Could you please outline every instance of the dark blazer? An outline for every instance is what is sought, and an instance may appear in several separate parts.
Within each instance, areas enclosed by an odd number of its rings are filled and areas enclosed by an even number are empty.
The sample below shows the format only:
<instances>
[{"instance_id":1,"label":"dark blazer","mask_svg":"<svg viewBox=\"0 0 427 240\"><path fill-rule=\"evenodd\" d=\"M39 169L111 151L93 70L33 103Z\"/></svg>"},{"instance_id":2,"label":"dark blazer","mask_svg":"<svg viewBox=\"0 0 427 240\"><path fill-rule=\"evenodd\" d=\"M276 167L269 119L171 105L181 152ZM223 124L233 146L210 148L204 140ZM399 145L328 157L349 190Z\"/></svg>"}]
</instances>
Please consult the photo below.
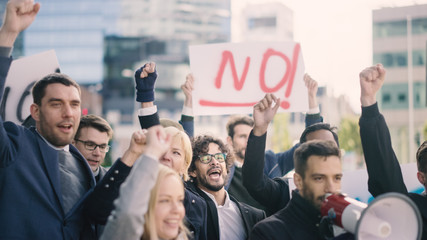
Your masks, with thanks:
<instances>
[{"instance_id":1,"label":"dark blazer","mask_svg":"<svg viewBox=\"0 0 427 240\"><path fill-rule=\"evenodd\" d=\"M204 198L207 204L207 235L209 240L219 240L220 238L219 226L217 209L215 204L210 197L192 183L193 187L202 198ZM246 204L239 202L230 195L230 200L236 203L239 209L242 216L245 228L245 232L247 237L249 237L249 234L256 223L266 218L265 212L261 210L252 207Z\"/></svg>"},{"instance_id":2,"label":"dark blazer","mask_svg":"<svg viewBox=\"0 0 427 240\"><path fill-rule=\"evenodd\" d=\"M92 223L92 228L95 232L95 236L91 236L91 238L82 238L82 240L91 239L98 239L101 235L108 217L114 208L114 201L118 196L120 187L129 174L132 168L123 163L119 158L108 170L106 168L100 167L99 179L96 186L91 194L86 198L83 210L86 218Z\"/></svg>"},{"instance_id":3,"label":"dark blazer","mask_svg":"<svg viewBox=\"0 0 427 240\"><path fill-rule=\"evenodd\" d=\"M379 111L377 103L366 107L362 107L362 113L359 121L361 141L368 173L368 188L370 193L375 197L382 194L390 192L396 192L408 195L414 202L417 206L420 212L423 223L422 234L422 239L427 239L427 196L424 194L409 193L404 182L399 162L393 150L389 129L383 116Z\"/></svg>"},{"instance_id":4,"label":"dark blazer","mask_svg":"<svg viewBox=\"0 0 427 240\"><path fill-rule=\"evenodd\" d=\"M278 178L270 179L267 175L263 173L262 169L264 165L264 151L266 143L266 134L259 136L254 136L252 130L248 139L247 149L243 166L243 184L254 199L264 206L268 215L271 215L286 206L290 199L290 195L288 183L284 178ZM295 147L288 151L294 153Z\"/></svg>"},{"instance_id":5,"label":"dark blazer","mask_svg":"<svg viewBox=\"0 0 427 240\"><path fill-rule=\"evenodd\" d=\"M95 178L97 183L105 176L108 170L107 168L100 166L99 167L99 172L97 176Z\"/></svg>"},{"instance_id":6,"label":"dark blazer","mask_svg":"<svg viewBox=\"0 0 427 240\"><path fill-rule=\"evenodd\" d=\"M88 214L83 214L83 208L86 203L88 196L94 196L93 189L95 185L93 174L87 162L74 146L70 145L70 152L82 165L87 183L88 192L81 197L70 211L65 214L63 208L58 159L58 152L46 143L36 131L34 127L29 129L10 122L4 122L0 115L0 239L94 239L94 234ZM110 169L115 181L110 180L111 189L108 194L110 196L116 194L118 187L130 170L127 166L123 167L119 164L114 164L118 167ZM0 100L3 95L6 77L13 58L0 57ZM109 214L103 211L104 216Z\"/></svg>"},{"instance_id":7,"label":"dark blazer","mask_svg":"<svg viewBox=\"0 0 427 240\"><path fill-rule=\"evenodd\" d=\"M90 226L83 217L82 210L83 201L90 191L78 201L69 212L65 214L63 208L58 159L58 152L47 144L33 128L29 129L10 122L6 122L0 116L0 217L0 239L79 239L84 227ZM95 180L87 162L74 146L70 145L70 153L83 165L84 173L88 179L87 188L91 189L95 184ZM0 99L3 94L6 76L12 59L0 57Z\"/></svg>"}]
</instances>

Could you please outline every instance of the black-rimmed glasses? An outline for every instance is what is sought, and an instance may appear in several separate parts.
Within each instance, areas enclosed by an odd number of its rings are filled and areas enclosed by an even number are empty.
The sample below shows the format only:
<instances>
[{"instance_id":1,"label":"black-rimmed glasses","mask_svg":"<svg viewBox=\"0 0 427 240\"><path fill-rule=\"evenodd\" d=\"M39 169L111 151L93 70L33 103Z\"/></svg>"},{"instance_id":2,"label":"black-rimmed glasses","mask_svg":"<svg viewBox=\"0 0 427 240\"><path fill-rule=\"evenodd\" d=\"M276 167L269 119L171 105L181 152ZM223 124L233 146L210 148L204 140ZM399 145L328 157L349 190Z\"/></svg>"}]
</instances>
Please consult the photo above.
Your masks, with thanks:
<instances>
[{"instance_id":1,"label":"black-rimmed glasses","mask_svg":"<svg viewBox=\"0 0 427 240\"><path fill-rule=\"evenodd\" d=\"M209 154L199 155L199 159L202 163L207 164L209 164L212 160L214 158L219 162L221 163L225 161L226 159L226 154L224 153L217 153L215 154Z\"/></svg>"},{"instance_id":2,"label":"black-rimmed glasses","mask_svg":"<svg viewBox=\"0 0 427 240\"><path fill-rule=\"evenodd\" d=\"M77 139L75 139L75 141L82 142L84 145L85 149L90 150L88 151L93 151L98 147L101 152L106 153L109 151L110 147L109 145L105 144L103 144L99 145L91 141L84 141Z\"/></svg>"}]
</instances>

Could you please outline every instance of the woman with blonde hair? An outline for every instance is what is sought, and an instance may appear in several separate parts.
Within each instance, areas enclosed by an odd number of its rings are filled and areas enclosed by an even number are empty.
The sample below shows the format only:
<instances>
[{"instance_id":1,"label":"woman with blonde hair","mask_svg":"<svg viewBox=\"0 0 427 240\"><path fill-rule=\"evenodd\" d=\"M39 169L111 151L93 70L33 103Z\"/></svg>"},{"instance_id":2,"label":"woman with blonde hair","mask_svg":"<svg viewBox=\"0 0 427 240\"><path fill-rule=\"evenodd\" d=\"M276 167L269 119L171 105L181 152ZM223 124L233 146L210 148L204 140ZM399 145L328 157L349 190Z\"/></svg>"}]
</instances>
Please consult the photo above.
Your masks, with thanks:
<instances>
[{"instance_id":1,"label":"woman with blonde hair","mask_svg":"<svg viewBox=\"0 0 427 240\"><path fill-rule=\"evenodd\" d=\"M187 236L188 232L185 227L183 221L185 215L185 211L183 202L185 194L182 180L178 173L172 169L159 164L159 158L165 154L169 149L174 137L167 134L165 130L160 126L156 126L149 129L146 135L146 142L143 153L140 158L135 164L131 172L126 180L122 185L120 189L120 196L115 202L115 210L111 213L101 238L102 240L125 239L130 240L134 239L175 240L188 240Z\"/></svg>"},{"instance_id":2,"label":"woman with blonde hair","mask_svg":"<svg viewBox=\"0 0 427 240\"><path fill-rule=\"evenodd\" d=\"M140 85L143 89L137 89L137 101L141 102L141 109L138 110L139 114L138 116L140 123L142 129L147 129L153 126L161 124L165 127L165 131L172 135L172 143L167 153L159 159L159 162L175 170L182 178L185 183L189 179L188 170L193 156L191 142L189 136L193 136L194 128L193 118L188 115L182 116L180 122L182 126L178 123L167 119L159 119L157 108L154 104L154 84L157 77L155 63L151 62L146 64L138 69L135 73L136 86ZM205 200L201 197L192 189L185 187L185 194L184 203L186 215L186 225L190 232L192 239L207 240L207 208ZM186 102L191 105L191 93L192 83L188 78L183 89L186 96ZM152 86L153 89L145 89L148 85Z\"/></svg>"},{"instance_id":3,"label":"woman with blonde hair","mask_svg":"<svg viewBox=\"0 0 427 240\"><path fill-rule=\"evenodd\" d=\"M170 126L170 127L163 128L167 134L171 136L171 146L163 156L159 159L160 163L173 169L182 177L185 182L189 179L188 173L188 169L190 165L192 158L192 147L191 142L188 136L185 132L180 130L175 127Z\"/></svg>"}]
</instances>

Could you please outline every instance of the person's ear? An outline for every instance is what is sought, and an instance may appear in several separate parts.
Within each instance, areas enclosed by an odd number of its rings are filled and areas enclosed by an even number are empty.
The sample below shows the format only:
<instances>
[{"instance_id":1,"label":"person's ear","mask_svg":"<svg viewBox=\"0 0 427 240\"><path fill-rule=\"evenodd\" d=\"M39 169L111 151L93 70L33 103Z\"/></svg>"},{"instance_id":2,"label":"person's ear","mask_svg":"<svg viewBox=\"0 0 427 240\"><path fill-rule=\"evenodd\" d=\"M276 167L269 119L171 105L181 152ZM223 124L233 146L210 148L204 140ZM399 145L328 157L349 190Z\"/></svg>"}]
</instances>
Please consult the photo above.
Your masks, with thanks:
<instances>
[{"instance_id":1,"label":"person's ear","mask_svg":"<svg viewBox=\"0 0 427 240\"><path fill-rule=\"evenodd\" d=\"M417 175L418 180L424 187L426 183L426 177L424 173L419 171L418 170Z\"/></svg>"},{"instance_id":2,"label":"person's ear","mask_svg":"<svg viewBox=\"0 0 427 240\"><path fill-rule=\"evenodd\" d=\"M196 172L196 170L192 170L194 171L189 172L189 175L194 178L196 178L197 177Z\"/></svg>"},{"instance_id":3,"label":"person's ear","mask_svg":"<svg viewBox=\"0 0 427 240\"><path fill-rule=\"evenodd\" d=\"M301 176L302 175L297 174L299 173L294 173L293 177L294 181L294 185L295 184L297 189L301 191L303 188L303 180Z\"/></svg>"},{"instance_id":4,"label":"person's ear","mask_svg":"<svg viewBox=\"0 0 427 240\"><path fill-rule=\"evenodd\" d=\"M34 103L32 104L31 104L30 108L30 112L32 117L36 122L40 121L40 109L38 105Z\"/></svg>"},{"instance_id":5,"label":"person's ear","mask_svg":"<svg viewBox=\"0 0 427 240\"><path fill-rule=\"evenodd\" d=\"M233 147L233 142L231 137L229 136L227 136L226 141L227 141L227 145L230 147Z\"/></svg>"}]
</instances>

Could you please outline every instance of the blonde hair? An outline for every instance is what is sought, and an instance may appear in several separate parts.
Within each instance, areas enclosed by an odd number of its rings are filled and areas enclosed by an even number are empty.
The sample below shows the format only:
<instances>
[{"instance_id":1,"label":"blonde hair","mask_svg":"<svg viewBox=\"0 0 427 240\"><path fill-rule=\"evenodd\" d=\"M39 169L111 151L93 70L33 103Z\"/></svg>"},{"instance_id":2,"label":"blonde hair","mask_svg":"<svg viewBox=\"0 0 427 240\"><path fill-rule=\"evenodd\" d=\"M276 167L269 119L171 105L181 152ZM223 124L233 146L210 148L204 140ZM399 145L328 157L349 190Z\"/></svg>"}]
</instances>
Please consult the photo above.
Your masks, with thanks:
<instances>
[{"instance_id":1,"label":"blonde hair","mask_svg":"<svg viewBox=\"0 0 427 240\"><path fill-rule=\"evenodd\" d=\"M179 130L184 131L184 129L182 125L175 121L165 118L160 118L159 121L160 121L160 125L161 125L165 128L170 127L174 127L178 129Z\"/></svg>"},{"instance_id":2,"label":"blonde hair","mask_svg":"<svg viewBox=\"0 0 427 240\"><path fill-rule=\"evenodd\" d=\"M158 195L158 190L161 182L165 180L169 176L176 176L180 183L184 192L184 186L180 177L178 173L171 168L168 167L161 164L159 164L159 171L157 177L156 182L150 192L149 204L148 209L144 216L145 221L144 226L144 230L143 234L141 238L143 240L159 240L158 235L156 229L155 218L155 214L154 214L157 203ZM188 234L189 232L182 220L179 224L179 231L178 235L182 234L184 238L182 239L188 240Z\"/></svg>"},{"instance_id":3,"label":"blonde hair","mask_svg":"<svg viewBox=\"0 0 427 240\"><path fill-rule=\"evenodd\" d=\"M166 133L171 135L172 139L172 141L179 140L181 141L182 147L184 151L184 168L182 174L182 176L184 180L185 181L189 180L188 172L189 166L190 166L193 154L191 142L188 136L184 131L180 131L180 130L174 127L167 127L164 129Z\"/></svg>"}]
</instances>

